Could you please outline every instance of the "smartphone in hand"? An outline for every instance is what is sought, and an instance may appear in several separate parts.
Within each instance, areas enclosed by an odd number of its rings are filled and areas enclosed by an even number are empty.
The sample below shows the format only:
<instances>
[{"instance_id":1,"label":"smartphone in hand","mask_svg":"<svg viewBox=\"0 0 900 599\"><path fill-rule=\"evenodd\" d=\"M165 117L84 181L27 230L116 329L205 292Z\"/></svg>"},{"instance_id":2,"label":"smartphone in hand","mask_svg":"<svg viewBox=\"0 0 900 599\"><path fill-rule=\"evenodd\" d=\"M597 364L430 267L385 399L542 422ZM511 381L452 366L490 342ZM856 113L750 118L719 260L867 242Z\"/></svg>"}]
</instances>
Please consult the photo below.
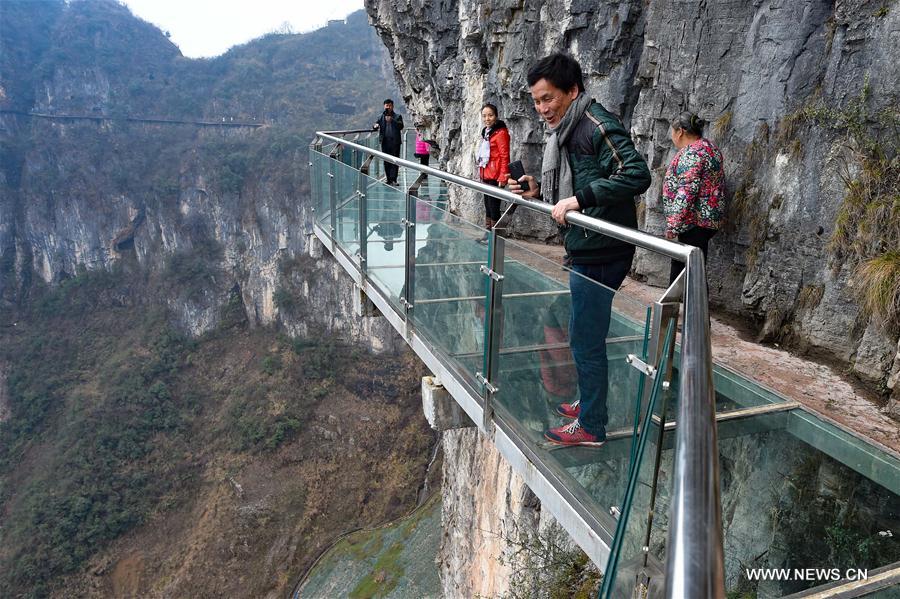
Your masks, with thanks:
<instances>
[{"instance_id":1,"label":"smartphone in hand","mask_svg":"<svg viewBox=\"0 0 900 599\"><path fill-rule=\"evenodd\" d=\"M529 185L527 181L519 181L519 179L525 175L524 168L520 160L516 160L516 161L509 163L509 169L510 177L515 180L518 181L523 191L529 191Z\"/></svg>"}]
</instances>

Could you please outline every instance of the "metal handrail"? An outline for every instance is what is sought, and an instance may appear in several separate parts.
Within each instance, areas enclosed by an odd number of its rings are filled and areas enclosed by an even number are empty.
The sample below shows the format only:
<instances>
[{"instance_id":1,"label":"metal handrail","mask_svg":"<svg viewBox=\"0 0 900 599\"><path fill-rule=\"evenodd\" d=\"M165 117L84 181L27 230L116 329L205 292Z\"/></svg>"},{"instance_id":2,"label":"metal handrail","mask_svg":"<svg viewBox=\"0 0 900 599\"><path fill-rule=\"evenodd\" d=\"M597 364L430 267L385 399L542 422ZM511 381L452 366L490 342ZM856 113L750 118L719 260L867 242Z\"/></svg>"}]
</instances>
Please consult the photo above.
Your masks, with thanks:
<instances>
[{"instance_id":1,"label":"metal handrail","mask_svg":"<svg viewBox=\"0 0 900 599\"><path fill-rule=\"evenodd\" d=\"M499 188L407 160L345 140L324 132L317 132L318 136L373 155L393 164L415 170L484 194L527 207L550 216L553 207L545 202L533 201ZM567 221L585 228L665 255L686 262L693 247L664 239L633 229L584 215L571 210L566 216Z\"/></svg>"},{"instance_id":2,"label":"metal handrail","mask_svg":"<svg viewBox=\"0 0 900 599\"><path fill-rule=\"evenodd\" d=\"M684 323L681 353L678 421L674 465L674 489L671 507L671 519L668 538L666 573L666 597L671 598L690 598L724 597L724 557L715 412L715 395L712 377L712 364L707 289L703 255L699 248L693 248L686 262L684 290Z\"/></svg>"},{"instance_id":3,"label":"metal handrail","mask_svg":"<svg viewBox=\"0 0 900 599\"><path fill-rule=\"evenodd\" d=\"M368 133L377 132L379 129L371 128L366 129L360 129L340 131L335 131L317 132L317 135L323 135L323 134L331 136L336 135L344 135L364 133Z\"/></svg>"},{"instance_id":4,"label":"metal handrail","mask_svg":"<svg viewBox=\"0 0 900 599\"><path fill-rule=\"evenodd\" d=\"M724 598L724 559L715 412L707 289L704 259L700 249L653 236L646 233L571 211L566 214L567 222L685 262L683 297L684 313L679 390L679 406L674 468L674 491L672 499L666 570L666 596L670 598ZM509 202L549 215L553 208L546 203L529 200L507 191L350 142L334 136L353 132L316 132L318 137L340 143L391 163Z\"/></svg>"}]
</instances>

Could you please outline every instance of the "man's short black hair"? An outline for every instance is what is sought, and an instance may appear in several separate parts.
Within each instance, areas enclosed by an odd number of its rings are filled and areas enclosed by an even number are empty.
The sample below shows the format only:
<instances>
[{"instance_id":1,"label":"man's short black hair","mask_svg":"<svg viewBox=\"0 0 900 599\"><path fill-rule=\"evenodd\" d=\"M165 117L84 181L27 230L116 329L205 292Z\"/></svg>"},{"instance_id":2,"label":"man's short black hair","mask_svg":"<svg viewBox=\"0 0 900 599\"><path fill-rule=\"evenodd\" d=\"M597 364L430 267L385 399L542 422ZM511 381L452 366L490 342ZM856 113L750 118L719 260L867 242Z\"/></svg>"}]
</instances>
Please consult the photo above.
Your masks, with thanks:
<instances>
[{"instance_id":1,"label":"man's short black hair","mask_svg":"<svg viewBox=\"0 0 900 599\"><path fill-rule=\"evenodd\" d=\"M528 71L527 80L529 87L533 86L541 79L545 79L554 86L563 91L568 91L575 85L581 93L585 90L583 80L582 70L578 62L568 55L560 53L555 53L541 59Z\"/></svg>"},{"instance_id":2,"label":"man's short black hair","mask_svg":"<svg viewBox=\"0 0 900 599\"><path fill-rule=\"evenodd\" d=\"M383 103L384 104L389 104L393 105L394 103L392 99L385 99Z\"/></svg>"}]
</instances>

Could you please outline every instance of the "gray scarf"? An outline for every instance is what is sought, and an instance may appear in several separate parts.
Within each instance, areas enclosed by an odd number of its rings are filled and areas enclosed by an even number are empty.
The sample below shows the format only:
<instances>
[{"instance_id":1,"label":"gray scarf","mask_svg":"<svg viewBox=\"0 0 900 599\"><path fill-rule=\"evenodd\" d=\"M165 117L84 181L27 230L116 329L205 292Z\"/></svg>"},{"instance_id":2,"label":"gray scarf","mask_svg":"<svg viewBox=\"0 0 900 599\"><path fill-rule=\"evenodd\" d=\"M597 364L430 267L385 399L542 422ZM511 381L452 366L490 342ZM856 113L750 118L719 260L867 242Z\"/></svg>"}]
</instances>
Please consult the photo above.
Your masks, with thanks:
<instances>
[{"instance_id":1,"label":"gray scarf","mask_svg":"<svg viewBox=\"0 0 900 599\"><path fill-rule=\"evenodd\" d=\"M560 199L571 197L574 193L572 172L568 159L564 158L562 150L593 100L582 91L570 105L566 113L555 128L551 129L551 135L546 144L543 156L541 190L544 201L555 205Z\"/></svg>"}]
</instances>

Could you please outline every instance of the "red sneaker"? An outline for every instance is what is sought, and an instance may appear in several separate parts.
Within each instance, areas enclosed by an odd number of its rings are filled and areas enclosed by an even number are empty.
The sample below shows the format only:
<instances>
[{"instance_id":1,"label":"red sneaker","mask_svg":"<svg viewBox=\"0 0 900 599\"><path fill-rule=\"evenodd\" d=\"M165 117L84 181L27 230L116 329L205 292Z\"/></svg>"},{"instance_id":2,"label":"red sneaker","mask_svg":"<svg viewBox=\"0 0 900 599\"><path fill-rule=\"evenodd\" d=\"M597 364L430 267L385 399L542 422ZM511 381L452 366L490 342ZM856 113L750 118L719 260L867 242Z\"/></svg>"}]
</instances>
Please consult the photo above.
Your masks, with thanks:
<instances>
[{"instance_id":1,"label":"red sneaker","mask_svg":"<svg viewBox=\"0 0 900 599\"><path fill-rule=\"evenodd\" d=\"M566 418L573 419L578 419L580 412L580 400L576 400L571 403L562 403L557 406L556 409L557 414Z\"/></svg>"},{"instance_id":2,"label":"red sneaker","mask_svg":"<svg viewBox=\"0 0 900 599\"><path fill-rule=\"evenodd\" d=\"M559 445L600 447L605 444L605 438L601 439L597 436L591 434L584 430L576 418L572 423L548 430L544 433L544 437L552 443Z\"/></svg>"}]
</instances>

